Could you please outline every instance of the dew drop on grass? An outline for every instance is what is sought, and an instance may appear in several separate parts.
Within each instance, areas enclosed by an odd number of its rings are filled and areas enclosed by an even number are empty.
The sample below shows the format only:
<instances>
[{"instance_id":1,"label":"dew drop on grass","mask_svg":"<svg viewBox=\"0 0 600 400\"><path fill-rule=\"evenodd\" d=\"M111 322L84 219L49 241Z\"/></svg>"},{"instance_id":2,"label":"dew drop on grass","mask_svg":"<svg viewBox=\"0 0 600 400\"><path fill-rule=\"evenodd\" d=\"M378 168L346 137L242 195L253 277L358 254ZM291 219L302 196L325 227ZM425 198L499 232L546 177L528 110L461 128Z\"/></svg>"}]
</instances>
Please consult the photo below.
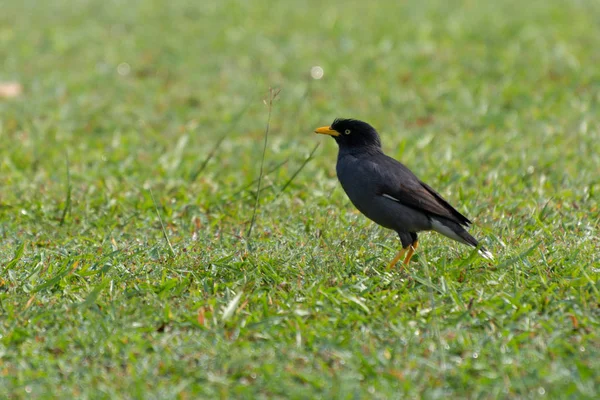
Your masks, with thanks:
<instances>
[{"instance_id":1,"label":"dew drop on grass","mask_svg":"<svg viewBox=\"0 0 600 400\"><path fill-rule=\"evenodd\" d=\"M474 352L472 356L475 360L476 359L478 358L478 353L476 352Z\"/></svg>"},{"instance_id":2,"label":"dew drop on grass","mask_svg":"<svg viewBox=\"0 0 600 400\"><path fill-rule=\"evenodd\" d=\"M543 387L539 387L538 389L538 393L541 395L544 395L545 393L545 389Z\"/></svg>"},{"instance_id":3,"label":"dew drop on grass","mask_svg":"<svg viewBox=\"0 0 600 400\"><path fill-rule=\"evenodd\" d=\"M117 71L119 75L124 76L128 75L130 73L131 69L130 65L124 61L117 66Z\"/></svg>"},{"instance_id":4,"label":"dew drop on grass","mask_svg":"<svg viewBox=\"0 0 600 400\"><path fill-rule=\"evenodd\" d=\"M324 71L322 67L318 66L313 66L311 69L310 73L312 78L315 79L319 80L320 79L324 76Z\"/></svg>"}]
</instances>

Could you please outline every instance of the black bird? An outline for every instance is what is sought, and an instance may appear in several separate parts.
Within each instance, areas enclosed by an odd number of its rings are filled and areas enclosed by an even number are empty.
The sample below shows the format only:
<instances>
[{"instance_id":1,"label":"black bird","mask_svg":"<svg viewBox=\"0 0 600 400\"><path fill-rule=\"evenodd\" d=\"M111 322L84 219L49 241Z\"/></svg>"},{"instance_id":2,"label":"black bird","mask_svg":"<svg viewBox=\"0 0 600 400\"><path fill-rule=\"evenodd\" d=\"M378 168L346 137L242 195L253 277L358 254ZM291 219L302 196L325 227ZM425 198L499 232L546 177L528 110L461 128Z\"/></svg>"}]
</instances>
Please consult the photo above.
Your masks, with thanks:
<instances>
[{"instance_id":1,"label":"black bird","mask_svg":"<svg viewBox=\"0 0 600 400\"><path fill-rule=\"evenodd\" d=\"M393 267L407 251L403 264L408 264L418 245L417 232L433 230L459 242L478 248L479 242L465 230L472 222L456 210L432 188L417 178L406 166L383 153L378 132L368 123L352 119L335 119L331 125L315 129L316 133L333 136L339 147L336 169L338 178L347 195L360 212L381 226L396 231L402 243L402 248L387 267ZM479 254L492 261L493 255L483 247L479 247Z\"/></svg>"}]
</instances>

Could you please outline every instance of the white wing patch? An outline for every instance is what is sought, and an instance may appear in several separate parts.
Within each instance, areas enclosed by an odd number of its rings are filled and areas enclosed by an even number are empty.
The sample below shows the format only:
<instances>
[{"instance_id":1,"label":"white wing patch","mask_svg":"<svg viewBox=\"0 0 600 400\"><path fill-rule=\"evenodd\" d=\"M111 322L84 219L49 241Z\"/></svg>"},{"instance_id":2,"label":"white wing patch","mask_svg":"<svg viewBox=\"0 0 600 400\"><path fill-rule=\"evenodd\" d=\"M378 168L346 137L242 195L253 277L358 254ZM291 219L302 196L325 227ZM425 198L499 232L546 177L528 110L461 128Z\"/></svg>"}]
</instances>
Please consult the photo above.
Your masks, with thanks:
<instances>
[{"instance_id":1,"label":"white wing patch","mask_svg":"<svg viewBox=\"0 0 600 400\"><path fill-rule=\"evenodd\" d=\"M387 198L393 201L398 202L399 202L399 200L390 195L384 193L383 195L382 193L382 196Z\"/></svg>"}]
</instances>

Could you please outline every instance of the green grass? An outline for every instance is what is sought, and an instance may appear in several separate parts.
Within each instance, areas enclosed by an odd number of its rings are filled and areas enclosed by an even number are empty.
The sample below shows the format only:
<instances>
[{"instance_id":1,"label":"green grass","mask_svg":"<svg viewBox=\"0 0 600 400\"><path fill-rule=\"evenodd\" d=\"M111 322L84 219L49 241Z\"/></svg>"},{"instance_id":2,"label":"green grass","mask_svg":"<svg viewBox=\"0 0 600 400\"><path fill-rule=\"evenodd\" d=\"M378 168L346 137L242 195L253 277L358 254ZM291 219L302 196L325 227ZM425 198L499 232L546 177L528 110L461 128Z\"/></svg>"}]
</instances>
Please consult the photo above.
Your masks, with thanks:
<instances>
[{"instance_id":1,"label":"green grass","mask_svg":"<svg viewBox=\"0 0 600 400\"><path fill-rule=\"evenodd\" d=\"M0 398L420 398L600 398L600 242L599 238L600 146L600 3L594 0L472 1L313 1L171 1L7 0L0 11L0 81L19 81L25 90L19 98L0 99ZM311 132L339 116L365 119L381 131L386 152L404 162L476 223L471 232L496 254L497 262L489 263L466 248L436 234L421 234L421 247L408 270L384 268L399 246L398 238L355 212L335 178L336 144ZM268 87L282 89L273 106L255 224L247 237L254 210L267 121ZM321 81L310 78L310 68L319 65L325 70Z\"/></svg>"}]
</instances>

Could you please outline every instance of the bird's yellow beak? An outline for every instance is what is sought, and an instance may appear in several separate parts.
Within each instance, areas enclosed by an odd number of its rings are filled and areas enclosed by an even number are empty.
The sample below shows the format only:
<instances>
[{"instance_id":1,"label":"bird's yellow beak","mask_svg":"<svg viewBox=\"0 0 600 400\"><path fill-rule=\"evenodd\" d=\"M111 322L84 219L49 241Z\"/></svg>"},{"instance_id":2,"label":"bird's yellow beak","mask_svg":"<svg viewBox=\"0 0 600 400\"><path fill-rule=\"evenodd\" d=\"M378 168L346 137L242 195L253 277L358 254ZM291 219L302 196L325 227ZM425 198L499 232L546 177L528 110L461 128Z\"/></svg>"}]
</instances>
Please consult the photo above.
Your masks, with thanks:
<instances>
[{"instance_id":1,"label":"bird's yellow beak","mask_svg":"<svg viewBox=\"0 0 600 400\"><path fill-rule=\"evenodd\" d=\"M322 134L324 134L332 136L338 136L341 134L337 131L330 128L332 127L326 126L324 127L316 128L315 133Z\"/></svg>"}]
</instances>

